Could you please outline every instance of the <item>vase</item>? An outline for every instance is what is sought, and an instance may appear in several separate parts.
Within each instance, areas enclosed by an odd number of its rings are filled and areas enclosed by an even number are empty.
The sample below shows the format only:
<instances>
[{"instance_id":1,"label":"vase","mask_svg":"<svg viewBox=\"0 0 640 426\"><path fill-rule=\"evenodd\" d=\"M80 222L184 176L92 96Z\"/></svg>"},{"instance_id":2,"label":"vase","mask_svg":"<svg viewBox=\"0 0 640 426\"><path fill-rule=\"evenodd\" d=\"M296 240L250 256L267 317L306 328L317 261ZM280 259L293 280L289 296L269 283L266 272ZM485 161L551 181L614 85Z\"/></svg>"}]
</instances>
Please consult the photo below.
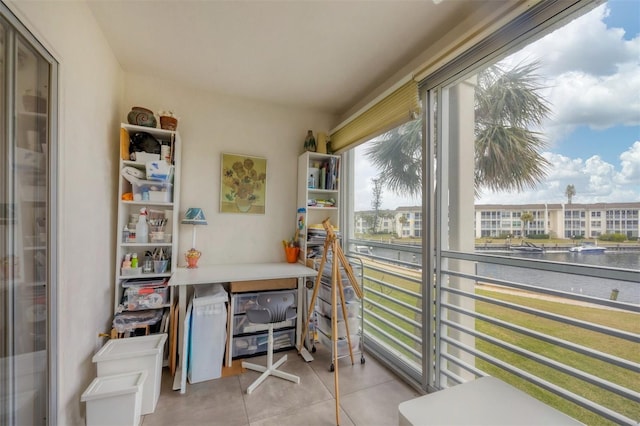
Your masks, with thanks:
<instances>
[{"instance_id":1,"label":"vase","mask_svg":"<svg viewBox=\"0 0 640 426\"><path fill-rule=\"evenodd\" d=\"M131 111L128 114L127 119L129 124L142 126L155 128L157 124L157 121L152 111L146 108L140 107L133 107Z\"/></svg>"},{"instance_id":2,"label":"vase","mask_svg":"<svg viewBox=\"0 0 640 426\"><path fill-rule=\"evenodd\" d=\"M192 268L197 268L197 264L199 259L201 256L201 252L193 248L192 248L185 254L185 258L187 262L187 268L194 269Z\"/></svg>"},{"instance_id":3,"label":"vase","mask_svg":"<svg viewBox=\"0 0 640 426\"><path fill-rule=\"evenodd\" d=\"M245 198L240 198L236 197L235 201L237 207L240 212L245 213L249 211L251 209L253 201L250 200Z\"/></svg>"}]
</instances>

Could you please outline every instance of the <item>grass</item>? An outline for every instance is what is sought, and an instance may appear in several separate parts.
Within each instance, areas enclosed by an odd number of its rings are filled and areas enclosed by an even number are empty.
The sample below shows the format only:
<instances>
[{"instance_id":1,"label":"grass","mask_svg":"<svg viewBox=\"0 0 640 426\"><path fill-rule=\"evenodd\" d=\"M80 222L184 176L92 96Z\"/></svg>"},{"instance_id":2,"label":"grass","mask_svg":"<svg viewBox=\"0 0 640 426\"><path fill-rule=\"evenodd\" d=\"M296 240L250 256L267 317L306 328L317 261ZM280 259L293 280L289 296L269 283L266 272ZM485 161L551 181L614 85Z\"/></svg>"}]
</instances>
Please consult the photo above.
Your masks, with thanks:
<instances>
[{"instance_id":1,"label":"grass","mask_svg":"<svg viewBox=\"0 0 640 426\"><path fill-rule=\"evenodd\" d=\"M640 348L638 344L608 335L560 323L534 315L527 314L484 302L475 302L475 311L489 316L621 358L640 363ZM475 320L476 330L519 347L640 393L640 374L598 360L480 320ZM640 420L640 404L564 373L555 370L527 357L515 354L476 337L475 342L476 349L576 394L635 420ZM524 294L508 294L478 286L475 293L525 306L633 333L640 334L640 314L567 304L557 300L547 300L529 297ZM483 360L476 359L476 367L517 387L586 424L615 424L587 410ZM420 293L419 285L409 281L365 268L368 275L400 287ZM367 282L364 289L375 289L412 306L421 306L418 298L393 290L385 289L378 284ZM366 299L378 301L406 318L421 321L421 315L369 292ZM422 333L411 325L380 309L373 308L374 312L410 334ZM388 327L381 321L372 321L404 343L419 350L420 346L411 339ZM421 362L409 352L399 349L400 355ZM379 337L391 344L385 337ZM371 309L371 305L366 305L367 309Z\"/></svg>"}]
</instances>

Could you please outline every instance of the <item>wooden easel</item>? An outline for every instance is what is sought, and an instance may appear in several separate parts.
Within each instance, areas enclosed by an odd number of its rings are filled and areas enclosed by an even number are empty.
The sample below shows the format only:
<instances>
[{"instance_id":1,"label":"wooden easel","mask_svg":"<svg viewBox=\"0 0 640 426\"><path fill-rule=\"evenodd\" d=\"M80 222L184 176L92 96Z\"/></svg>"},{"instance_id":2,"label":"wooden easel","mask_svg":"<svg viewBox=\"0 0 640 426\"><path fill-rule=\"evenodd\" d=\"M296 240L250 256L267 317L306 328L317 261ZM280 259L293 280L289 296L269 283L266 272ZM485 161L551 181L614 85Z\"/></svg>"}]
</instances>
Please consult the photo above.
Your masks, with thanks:
<instances>
[{"instance_id":1,"label":"wooden easel","mask_svg":"<svg viewBox=\"0 0 640 426\"><path fill-rule=\"evenodd\" d=\"M345 326L350 357L352 365L354 364L353 351L351 345L349 326L342 282L340 275L339 262L344 269L355 293L358 298L362 299L362 290L358 284L352 269L343 252L338 239L328 217L322 223L327 235L325 241L323 255L319 267L319 271L316 278L313 292L302 335L306 337L309 329L309 322L313 313L324 267L326 263L328 253L330 249L332 253L332 272L331 285L332 313L331 317L332 331L332 364L334 367L334 378L336 409L336 425L339 425L339 384L337 348L338 330L337 321L338 323L337 307L338 291L340 298L340 303ZM301 341L298 351L301 352L306 338Z\"/></svg>"}]
</instances>

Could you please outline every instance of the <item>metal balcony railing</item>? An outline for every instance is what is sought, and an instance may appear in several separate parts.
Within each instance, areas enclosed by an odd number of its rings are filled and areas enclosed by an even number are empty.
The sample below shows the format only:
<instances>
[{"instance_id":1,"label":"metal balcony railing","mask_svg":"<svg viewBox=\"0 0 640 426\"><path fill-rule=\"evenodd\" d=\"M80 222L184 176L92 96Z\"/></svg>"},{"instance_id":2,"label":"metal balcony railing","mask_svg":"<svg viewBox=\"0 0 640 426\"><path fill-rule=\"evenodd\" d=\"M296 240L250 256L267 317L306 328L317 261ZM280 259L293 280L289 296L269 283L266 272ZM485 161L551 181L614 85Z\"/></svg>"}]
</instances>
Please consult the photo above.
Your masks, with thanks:
<instances>
[{"instance_id":1,"label":"metal balcony railing","mask_svg":"<svg viewBox=\"0 0 640 426\"><path fill-rule=\"evenodd\" d=\"M635 304L608 299L528 284L526 280L504 278L484 272L478 265L518 268L523 276L536 273L551 274L555 279L614 280L627 285L640 285L640 271L636 270L517 258L497 255L444 251L438 256L441 260L428 290L422 289L421 247L357 240L348 242L372 248L369 253L356 254L363 259L365 286L364 331L368 350L381 351L383 359L410 379L422 380L421 387L445 388L486 374L498 377L587 424L637 424L640 417L640 299ZM435 354L435 361L423 376L425 323L435 336L434 345L425 349ZM423 296L431 293L434 316L430 322L422 317ZM419 261L406 261L416 255ZM400 254L389 256L389 249Z\"/></svg>"}]
</instances>

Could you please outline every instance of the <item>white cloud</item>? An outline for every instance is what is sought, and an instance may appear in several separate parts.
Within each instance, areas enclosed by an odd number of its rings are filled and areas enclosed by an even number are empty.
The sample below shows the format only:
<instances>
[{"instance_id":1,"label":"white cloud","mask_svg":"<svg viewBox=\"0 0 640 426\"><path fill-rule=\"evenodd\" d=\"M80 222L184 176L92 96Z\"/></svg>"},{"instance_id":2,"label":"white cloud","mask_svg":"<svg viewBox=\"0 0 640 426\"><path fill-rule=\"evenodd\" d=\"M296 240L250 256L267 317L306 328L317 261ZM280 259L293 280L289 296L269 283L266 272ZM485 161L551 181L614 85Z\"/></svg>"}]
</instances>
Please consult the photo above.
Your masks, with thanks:
<instances>
[{"instance_id":1,"label":"white cloud","mask_svg":"<svg viewBox=\"0 0 640 426\"><path fill-rule=\"evenodd\" d=\"M640 141L636 141L629 149L620 155L621 165L621 171L617 177L617 181L621 184L626 184L640 186Z\"/></svg>"},{"instance_id":2,"label":"white cloud","mask_svg":"<svg viewBox=\"0 0 640 426\"><path fill-rule=\"evenodd\" d=\"M603 21L609 14L608 7L604 4L529 45L505 60L509 64L527 61L540 60L541 66L539 72L546 88L540 92L551 104L552 115L545 125L545 132L552 145L579 125L585 125L595 129L603 129L618 125L640 125L640 34L630 40L625 40L625 31L620 28L608 28Z\"/></svg>"},{"instance_id":3,"label":"white cloud","mask_svg":"<svg viewBox=\"0 0 640 426\"><path fill-rule=\"evenodd\" d=\"M620 168L606 162L596 155L584 160L577 158L570 158L559 154L546 152L543 155L553 166L547 178L536 190L519 193L485 193L476 203L481 204L546 203L557 203L566 202L565 190L568 184L574 185L576 193L572 200L577 203L618 202L633 202L640 201L640 142L636 142L620 155Z\"/></svg>"},{"instance_id":4,"label":"white cloud","mask_svg":"<svg viewBox=\"0 0 640 426\"><path fill-rule=\"evenodd\" d=\"M610 13L605 3L503 60L509 67L521 62L541 61L540 75L545 87L540 93L551 103L552 115L541 130L552 146L581 125L593 129L604 129L617 126L640 126L640 33L631 38L620 28L607 28L604 20ZM485 193L475 202L483 204L542 203L563 203L568 200L564 194L567 185L572 184L577 189L573 201L577 203L613 202L640 202L640 141L636 141L618 156L619 162L611 163L596 154L588 158L572 157L550 152L542 154L553 166L547 178L536 189L518 193ZM356 191L356 210L367 210L371 208L372 179L377 172L363 159L356 164L356 177L362 184ZM419 204L418 200L408 200L390 193L385 188L382 198L384 208ZM609 147L604 145L599 153L604 154Z\"/></svg>"}]
</instances>

